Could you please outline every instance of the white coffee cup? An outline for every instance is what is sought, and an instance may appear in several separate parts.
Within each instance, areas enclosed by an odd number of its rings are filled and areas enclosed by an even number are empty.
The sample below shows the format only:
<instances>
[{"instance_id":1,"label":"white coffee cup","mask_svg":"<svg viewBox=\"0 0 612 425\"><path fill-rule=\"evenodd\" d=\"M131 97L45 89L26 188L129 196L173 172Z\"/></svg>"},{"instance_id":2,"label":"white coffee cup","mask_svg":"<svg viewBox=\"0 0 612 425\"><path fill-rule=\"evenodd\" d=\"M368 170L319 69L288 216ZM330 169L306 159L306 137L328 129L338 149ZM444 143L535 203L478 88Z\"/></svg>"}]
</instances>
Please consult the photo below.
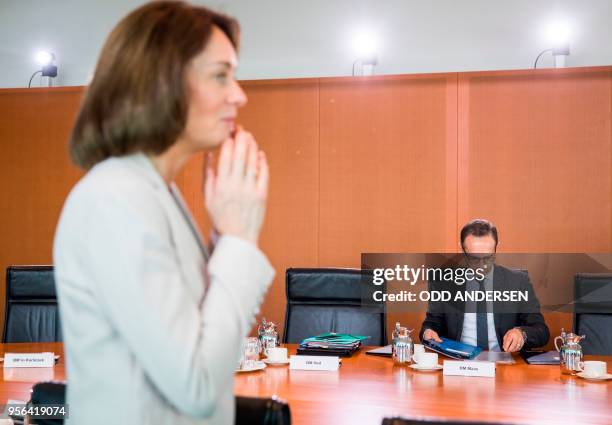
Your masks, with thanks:
<instances>
[{"instance_id":1,"label":"white coffee cup","mask_svg":"<svg viewBox=\"0 0 612 425\"><path fill-rule=\"evenodd\" d=\"M287 361L288 351L287 353L287 348L281 347L273 347L268 349L267 355L267 359L272 362L283 362Z\"/></svg>"},{"instance_id":2,"label":"white coffee cup","mask_svg":"<svg viewBox=\"0 0 612 425\"><path fill-rule=\"evenodd\" d=\"M580 362L579 366L585 376L596 378L602 377L606 376L607 372L607 366L606 362L600 361L583 361L585 362Z\"/></svg>"},{"instance_id":3,"label":"white coffee cup","mask_svg":"<svg viewBox=\"0 0 612 425\"><path fill-rule=\"evenodd\" d=\"M431 368L435 367L438 363L438 353L431 353L423 352L415 354L415 360L419 367L427 368Z\"/></svg>"},{"instance_id":4,"label":"white coffee cup","mask_svg":"<svg viewBox=\"0 0 612 425\"><path fill-rule=\"evenodd\" d=\"M425 351L425 349L424 345L420 344L414 344L414 355L416 355L420 353L424 353Z\"/></svg>"}]
</instances>

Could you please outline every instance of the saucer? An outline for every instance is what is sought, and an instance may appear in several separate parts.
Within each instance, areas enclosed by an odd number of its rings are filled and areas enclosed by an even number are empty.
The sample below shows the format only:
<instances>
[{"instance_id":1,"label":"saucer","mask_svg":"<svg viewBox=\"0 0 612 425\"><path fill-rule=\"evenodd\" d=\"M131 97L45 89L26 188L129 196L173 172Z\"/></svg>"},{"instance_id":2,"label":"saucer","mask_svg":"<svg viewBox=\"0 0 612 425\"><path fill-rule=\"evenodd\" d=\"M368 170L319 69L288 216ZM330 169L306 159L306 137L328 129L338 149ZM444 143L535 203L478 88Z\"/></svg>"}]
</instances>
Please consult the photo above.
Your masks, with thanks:
<instances>
[{"instance_id":1,"label":"saucer","mask_svg":"<svg viewBox=\"0 0 612 425\"><path fill-rule=\"evenodd\" d=\"M278 361L273 361L266 358L262 361L268 365L273 366L285 365L290 363L290 361L288 358L284 360Z\"/></svg>"},{"instance_id":2,"label":"saucer","mask_svg":"<svg viewBox=\"0 0 612 425\"><path fill-rule=\"evenodd\" d=\"M253 368L248 368L236 369L235 372L238 373L242 373L256 371L262 370L266 368L266 364L263 363L265 362L259 361L258 360Z\"/></svg>"},{"instance_id":3,"label":"saucer","mask_svg":"<svg viewBox=\"0 0 612 425\"><path fill-rule=\"evenodd\" d=\"M607 380L612 379L612 374L607 373L606 375L602 376L595 377L593 376L587 375L583 372L580 372L575 375L583 379L599 381L603 381Z\"/></svg>"},{"instance_id":4,"label":"saucer","mask_svg":"<svg viewBox=\"0 0 612 425\"><path fill-rule=\"evenodd\" d=\"M443 366L437 364L434 366L427 367L423 366L419 366L418 364L413 364L409 366L409 367L415 370L425 372L442 370Z\"/></svg>"}]
</instances>

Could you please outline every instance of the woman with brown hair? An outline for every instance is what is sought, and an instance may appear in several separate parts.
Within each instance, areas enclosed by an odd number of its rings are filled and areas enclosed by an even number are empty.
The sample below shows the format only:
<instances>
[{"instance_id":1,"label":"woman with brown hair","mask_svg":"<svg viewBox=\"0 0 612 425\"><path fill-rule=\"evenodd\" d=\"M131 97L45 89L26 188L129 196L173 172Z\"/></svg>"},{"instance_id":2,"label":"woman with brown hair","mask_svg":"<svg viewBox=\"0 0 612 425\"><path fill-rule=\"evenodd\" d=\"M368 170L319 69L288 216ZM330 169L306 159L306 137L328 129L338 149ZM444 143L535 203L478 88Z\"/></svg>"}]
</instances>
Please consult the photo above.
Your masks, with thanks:
<instances>
[{"instance_id":1,"label":"woman with brown hair","mask_svg":"<svg viewBox=\"0 0 612 425\"><path fill-rule=\"evenodd\" d=\"M173 1L150 2L132 12L114 28L103 48L91 83L88 87L69 143L73 161L88 171L66 199L55 236L54 259L67 362L69 422L79 424L232 424L234 415L233 373L239 359L241 343L249 330L274 271L257 245L267 199L268 173L267 160L250 134L235 126L237 110L246 103L246 97L233 76L237 65L238 27L234 20L201 7ZM205 198L212 226L220 236L212 253L208 251L173 181L191 156L221 146L216 173L209 165L206 171Z\"/></svg>"}]
</instances>

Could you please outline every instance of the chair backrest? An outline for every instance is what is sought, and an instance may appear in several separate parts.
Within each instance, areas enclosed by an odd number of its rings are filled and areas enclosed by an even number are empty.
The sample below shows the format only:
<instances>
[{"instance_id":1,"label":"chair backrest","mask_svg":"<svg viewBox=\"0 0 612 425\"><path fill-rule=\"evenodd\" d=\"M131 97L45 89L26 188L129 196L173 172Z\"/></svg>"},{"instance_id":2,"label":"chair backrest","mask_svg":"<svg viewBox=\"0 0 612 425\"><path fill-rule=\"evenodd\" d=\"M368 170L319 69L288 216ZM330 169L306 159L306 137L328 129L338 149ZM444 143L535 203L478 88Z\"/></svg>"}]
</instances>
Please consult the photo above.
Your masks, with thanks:
<instances>
[{"instance_id":1,"label":"chair backrest","mask_svg":"<svg viewBox=\"0 0 612 425\"><path fill-rule=\"evenodd\" d=\"M612 355L612 300L612 274L596 273L575 274L574 297L574 333L587 336L581 343L584 354L603 355Z\"/></svg>"},{"instance_id":2,"label":"chair backrest","mask_svg":"<svg viewBox=\"0 0 612 425\"><path fill-rule=\"evenodd\" d=\"M63 382L39 382L32 387L30 403L32 405L65 405L66 384ZM30 419L30 424L35 425L60 425L64 423L63 419Z\"/></svg>"},{"instance_id":3,"label":"chair backrest","mask_svg":"<svg viewBox=\"0 0 612 425\"><path fill-rule=\"evenodd\" d=\"M270 398L236 397L236 414L235 425L291 425L291 417L289 405L286 402L275 397ZM65 405L66 385L64 382L40 382L35 384L32 388L31 398L29 403L32 405L43 405L47 404L58 405ZM30 419L31 425L60 425L65 422L61 419Z\"/></svg>"},{"instance_id":4,"label":"chair backrest","mask_svg":"<svg viewBox=\"0 0 612 425\"><path fill-rule=\"evenodd\" d=\"M502 423L498 422L484 422L464 421L460 421L439 419L435 419L421 418L415 419L396 417L390 418L384 418L382 424L383 425L500 425L509 424L506 422Z\"/></svg>"},{"instance_id":5,"label":"chair backrest","mask_svg":"<svg viewBox=\"0 0 612 425\"><path fill-rule=\"evenodd\" d=\"M235 425L291 425L291 417L289 405L285 402L275 397L269 398L236 397L236 412Z\"/></svg>"},{"instance_id":6,"label":"chair backrest","mask_svg":"<svg viewBox=\"0 0 612 425\"><path fill-rule=\"evenodd\" d=\"M373 271L354 269L322 268L291 268L286 270L286 295L287 301L283 339L284 343L298 343L306 338L327 332L334 332L370 336L363 344L370 345L387 345L385 303L374 303L372 295L375 290L385 291L385 284L375 287L372 283Z\"/></svg>"},{"instance_id":7,"label":"chair backrest","mask_svg":"<svg viewBox=\"0 0 612 425\"><path fill-rule=\"evenodd\" d=\"M8 266L6 276L6 292L5 315L3 338L3 343L20 342L49 342L62 341L61 328L52 266Z\"/></svg>"}]
</instances>

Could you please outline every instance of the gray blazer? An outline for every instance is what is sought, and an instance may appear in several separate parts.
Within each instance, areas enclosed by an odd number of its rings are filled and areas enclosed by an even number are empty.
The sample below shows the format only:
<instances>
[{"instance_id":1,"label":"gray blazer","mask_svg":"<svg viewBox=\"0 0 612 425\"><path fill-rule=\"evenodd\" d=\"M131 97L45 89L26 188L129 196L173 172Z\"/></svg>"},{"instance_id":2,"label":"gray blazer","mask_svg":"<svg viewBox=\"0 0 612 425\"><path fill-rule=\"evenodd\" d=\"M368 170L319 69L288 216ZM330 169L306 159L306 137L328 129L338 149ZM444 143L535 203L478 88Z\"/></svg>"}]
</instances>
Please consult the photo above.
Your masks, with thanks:
<instances>
[{"instance_id":1,"label":"gray blazer","mask_svg":"<svg viewBox=\"0 0 612 425\"><path fill-rule=\"evenodd\" d=\"M109 159L95 166L72 190L64 206L55 236L53 253L67 364L69 423L93 425L124 424L234 424L233 378L243 340L249 331L274 271L265 256L252 244L236 237L221 236L210 258L176 187L168 187L144 154Z\"/></svg>"}]
</instances>

